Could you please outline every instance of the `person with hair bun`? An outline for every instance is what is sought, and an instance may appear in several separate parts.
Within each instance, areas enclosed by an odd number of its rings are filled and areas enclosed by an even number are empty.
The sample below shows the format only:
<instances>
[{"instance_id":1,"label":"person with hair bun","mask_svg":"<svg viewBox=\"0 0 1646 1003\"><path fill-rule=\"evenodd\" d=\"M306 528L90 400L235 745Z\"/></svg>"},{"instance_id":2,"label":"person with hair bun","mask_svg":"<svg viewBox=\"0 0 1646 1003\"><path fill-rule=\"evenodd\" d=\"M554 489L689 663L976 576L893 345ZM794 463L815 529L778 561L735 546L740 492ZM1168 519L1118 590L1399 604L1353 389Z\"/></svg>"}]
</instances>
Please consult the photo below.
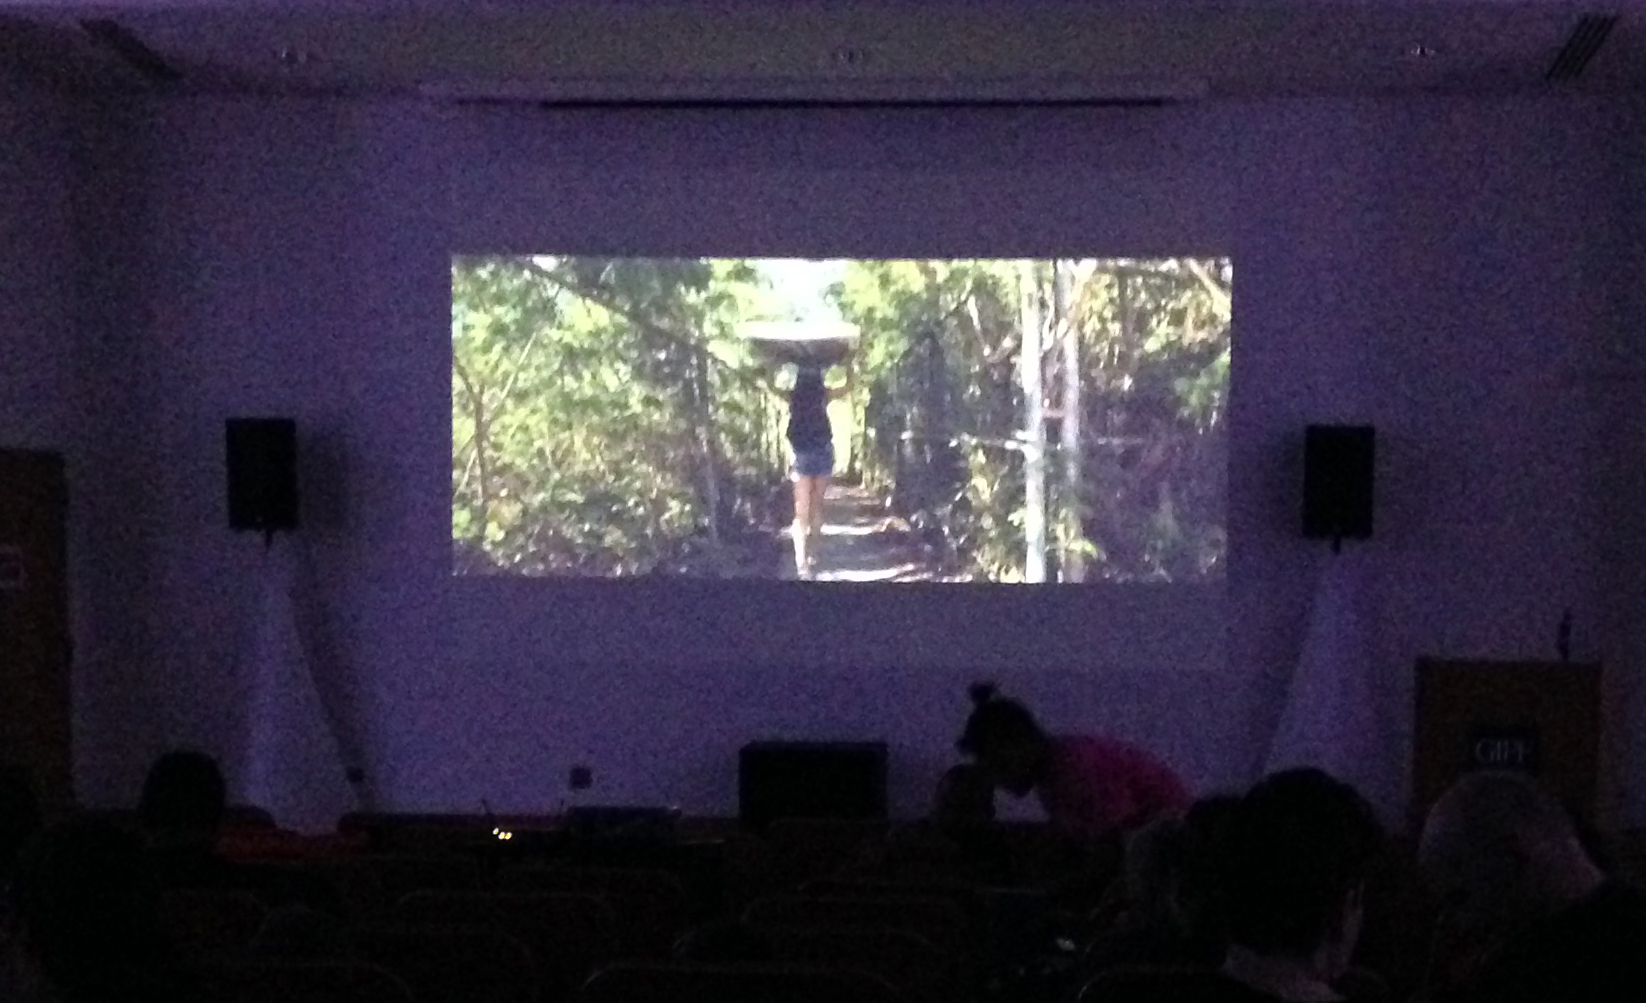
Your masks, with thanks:
<instances>
[{"instance_id":1,"label":"person with hair bun","mask_svg":"<svg viewBox=\"0 0 1646 1003\"><path fill-rule=\"evenodd\" d=\"M1159 818L1181 815L1193 800L1183 782L1171 768L1143 748L1115 739L1085 735L1054 735L1047 732L1023 703L1002 696L993 683L978 683L969 688L973 707L957 746L961 753L975 760L997 787L1021 798L1035 792L1054 829L1071 836L1100 837L1129 831Z\"/></svg>"}]
</instances>

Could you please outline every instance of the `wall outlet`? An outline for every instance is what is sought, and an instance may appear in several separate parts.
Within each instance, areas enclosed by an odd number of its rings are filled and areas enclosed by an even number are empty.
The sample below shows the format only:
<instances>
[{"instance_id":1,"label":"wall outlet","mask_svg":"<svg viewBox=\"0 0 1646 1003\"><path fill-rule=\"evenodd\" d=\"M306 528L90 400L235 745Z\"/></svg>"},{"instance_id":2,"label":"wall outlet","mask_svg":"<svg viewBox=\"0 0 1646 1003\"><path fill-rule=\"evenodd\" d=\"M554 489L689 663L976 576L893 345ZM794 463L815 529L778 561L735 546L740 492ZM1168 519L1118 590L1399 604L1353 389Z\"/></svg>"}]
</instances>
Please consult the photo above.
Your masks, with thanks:
<instances>
[{"instance_id":1,"label":"wall outlet","mask_svg":"<svg viewBox=\"0 0 1646 1003\"><path fill-rule=\"evenodd\" d=\"M586 765L575 765L570 769L568 781L569 790L582 791L590 789L593 785L593 773L592 768Z\"/></svg>"}]
</instances>

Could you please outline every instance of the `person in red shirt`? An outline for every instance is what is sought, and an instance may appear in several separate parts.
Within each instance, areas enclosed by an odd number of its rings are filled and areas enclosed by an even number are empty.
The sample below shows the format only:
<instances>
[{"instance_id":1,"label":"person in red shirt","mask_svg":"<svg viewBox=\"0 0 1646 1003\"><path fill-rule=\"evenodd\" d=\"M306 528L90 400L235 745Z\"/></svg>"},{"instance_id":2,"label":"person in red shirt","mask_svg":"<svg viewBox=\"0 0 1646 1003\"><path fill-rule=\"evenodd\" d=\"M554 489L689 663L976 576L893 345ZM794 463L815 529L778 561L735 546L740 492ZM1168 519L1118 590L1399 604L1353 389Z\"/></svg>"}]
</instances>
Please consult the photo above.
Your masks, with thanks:
<instances>
[{"instance_id":1,"label":"person in red shirt","mask_svg":"<svg viewBox=\"0 0 1646 1003\"><path fill-rule=\"evenodd\" d=\"M1193 801L1185 784L1170 767L1142 748L1119 740L1087 735L1058 736L1047 733L1024 704L1001 696L993 684L979 683L969 690L974 706L957 746L961 753L974 759L998 787L1020 798L1035 792L1053 827L1066 835L1099 838L1134 829L1158 818L1181 815Z\"/></svg>"}]
</instances>

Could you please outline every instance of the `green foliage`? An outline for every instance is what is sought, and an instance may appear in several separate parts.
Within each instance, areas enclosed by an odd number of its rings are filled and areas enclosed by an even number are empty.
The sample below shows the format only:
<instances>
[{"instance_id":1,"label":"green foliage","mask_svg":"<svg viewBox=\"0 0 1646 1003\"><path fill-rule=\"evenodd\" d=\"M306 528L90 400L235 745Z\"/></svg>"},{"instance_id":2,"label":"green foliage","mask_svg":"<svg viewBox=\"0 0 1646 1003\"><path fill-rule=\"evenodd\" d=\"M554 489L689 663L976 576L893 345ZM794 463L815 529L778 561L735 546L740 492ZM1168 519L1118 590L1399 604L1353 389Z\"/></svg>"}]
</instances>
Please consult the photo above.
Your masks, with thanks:
<instances>
[{"instance_id":1,"label":"green foliage","mask_svg":"<svg viewBox=\"0 0 1646 1003\"><path fill-rule=\"evenodd\" d=\"M537 258L459 258L453 265L453 531L459 569L627 575L692 565L714 542L763 523L783 475L772 407L746 346L731 330L743 309L758 296L753 270L734 261Z\"/></svg>"},{"instance_id":2,"label":"green foliage","mask_svg":"<svg viewBox=\"0 0 1646 1003\"><path fill-rule=\"evenodd\" d=\"M1052 550L1088 564L1087 579L1160 582L1221 574L1227 548L1224 530L1225 422L1229 376L1231 268L1227 259L1108 260L1058 261L1071 279L1068 323L1078 344L1081 436L1079 457L1061 456L1055 428L1048 428L1048 521ZM964 574L996 580L1020 580L1024 570L1024 472L1019 445L1025 410L1018 378L1026 294L1043 318L1051 313L1051 265L1036 262L1025 289L1023 263L1015 261L872 261L854 263L834 294L843 314L864 329L863 377L870 390L864 448L865 477L889 490L897 507L913 519L943 526L952 559ZM1063 380L1058 331L1044 330L1047 410L1056 414ZM1078 485L1068 484L1068 463L1078 463Z\"/></svg>"}]
</instances>

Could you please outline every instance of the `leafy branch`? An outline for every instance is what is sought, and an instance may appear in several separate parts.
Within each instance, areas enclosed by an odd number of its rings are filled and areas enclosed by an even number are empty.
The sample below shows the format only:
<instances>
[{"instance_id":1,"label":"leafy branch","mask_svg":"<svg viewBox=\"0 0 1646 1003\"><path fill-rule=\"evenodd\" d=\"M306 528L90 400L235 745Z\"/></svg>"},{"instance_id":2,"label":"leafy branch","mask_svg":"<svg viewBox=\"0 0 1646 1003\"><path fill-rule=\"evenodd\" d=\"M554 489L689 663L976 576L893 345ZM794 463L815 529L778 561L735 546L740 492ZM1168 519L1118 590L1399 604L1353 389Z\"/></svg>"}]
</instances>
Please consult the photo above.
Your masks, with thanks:
<instances>
[{"instance_id":1,"label":"leafy branch","mask_svg":"<svg viewBox=\"0 0 1646 1003\"><path fill-rule=\"evenodd\" d=\"M702 343L690 333L677 331L662 324L624 303L609 290L595 288L527 259L522 262L528 271L564 291L584 299L656 337L695 354L701 354L722 374L750 388L764 389L764 385L758 378L739 368L732 366L704 351Z\"/></svg>"}]
</instances>

